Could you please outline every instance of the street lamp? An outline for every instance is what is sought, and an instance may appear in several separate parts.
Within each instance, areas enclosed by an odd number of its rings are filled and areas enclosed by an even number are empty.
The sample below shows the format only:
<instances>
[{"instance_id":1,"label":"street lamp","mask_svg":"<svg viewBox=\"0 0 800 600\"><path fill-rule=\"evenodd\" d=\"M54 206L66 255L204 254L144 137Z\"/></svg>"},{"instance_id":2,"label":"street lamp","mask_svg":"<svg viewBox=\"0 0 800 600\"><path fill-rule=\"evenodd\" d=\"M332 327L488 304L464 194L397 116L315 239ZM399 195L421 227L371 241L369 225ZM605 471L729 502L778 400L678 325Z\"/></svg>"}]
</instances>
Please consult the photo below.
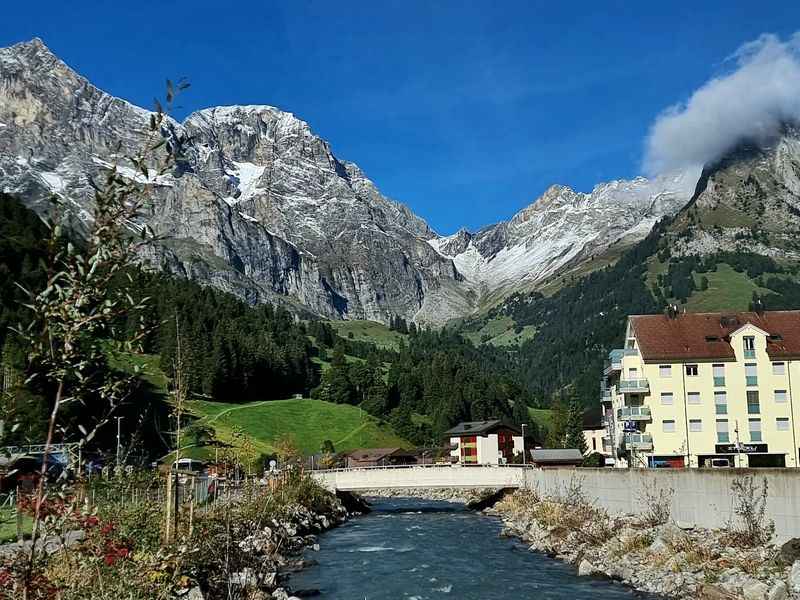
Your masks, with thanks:
<instances>
[{"instance_id":1,"label":"street lamp","mask_svg":"<svg viewBox=\"0 0 800 600\"><path fill-rule=\"evenodd\" d=\"M522 423L524 424L521 424L522 431L523 445L523 466L527 465L526 464L526 454L525 433L525 429L527 425L528 424Z\"/></svg>"}]
</instances>

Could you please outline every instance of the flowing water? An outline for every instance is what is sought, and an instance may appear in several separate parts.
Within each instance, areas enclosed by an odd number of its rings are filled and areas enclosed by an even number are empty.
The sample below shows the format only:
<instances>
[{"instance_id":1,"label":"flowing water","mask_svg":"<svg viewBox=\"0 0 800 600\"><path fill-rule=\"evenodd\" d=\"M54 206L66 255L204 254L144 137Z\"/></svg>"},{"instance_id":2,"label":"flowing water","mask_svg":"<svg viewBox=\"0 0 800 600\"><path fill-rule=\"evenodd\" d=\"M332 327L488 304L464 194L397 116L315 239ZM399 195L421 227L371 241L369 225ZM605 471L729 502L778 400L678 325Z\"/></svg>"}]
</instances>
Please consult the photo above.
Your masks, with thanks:
<instances>
[{"instance_id":1,"label":"flowing water","mask_svg":"<svg viewBox=\"0 0 800 600\"><path fill-rule=\"evenodd\" d=\"M376 499L373 503L373 511L319 537L320 552L309 551L306 557L319 563L292 577L290 584L294 590L320 590L319 597L328 600L523 600L627 600L656 597L638 594L614 582L576 576L574 567L529 551L525 545L512 539L498 537L502 526L499 519L468 511L458 504L410 499Z\"/></svg>"}]
</instances>

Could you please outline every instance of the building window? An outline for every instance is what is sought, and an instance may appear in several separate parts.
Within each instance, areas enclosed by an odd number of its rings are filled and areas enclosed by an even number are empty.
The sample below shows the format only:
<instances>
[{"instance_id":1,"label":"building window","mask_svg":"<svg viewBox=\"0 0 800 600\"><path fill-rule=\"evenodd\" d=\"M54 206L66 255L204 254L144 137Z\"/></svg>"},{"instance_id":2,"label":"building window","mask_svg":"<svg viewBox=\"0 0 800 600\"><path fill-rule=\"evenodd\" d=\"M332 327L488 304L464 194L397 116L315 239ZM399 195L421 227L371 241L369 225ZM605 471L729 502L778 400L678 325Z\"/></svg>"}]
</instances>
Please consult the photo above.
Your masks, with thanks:
<instances>
[{"instance_id":1,"label":"building window","mask_svg":"<svg viewBox=\"0 0 800 600\"><path fill-rule=\"evenodd\" d=\"M675 431L675 421L673 420L665 420L663 421L662 422L662 428L663 432L668 433L674 433Z\"/></svg>"},{"instance_id":2,"label":"building window","mask_svg":"<svg viewBox=\"0 0 800 600\"><path fill-rule=\"evenodd\" d=\"M714 395L716 414L721 415L727 415L727 399L726 392L715 392Z\"/></svg>"},{"instance_id":3,"label":"building window","mask_svg":"<svg viewBox=\"0 0 800 600\"><path fill-rule=\"evenodd\" d=\"M757 365L753 363L745 363L746 385L749 386L757 386L758 382L757 377Z\"/></svg>"},{"instance_id":4,"label":"building window","mask_svg":"<svg viewBox=\"0 0 800 600\"><path fill-rule=\"evenodd\" d=\"M638 377L638 368L634 367L630 367L628 370L628 378L631 379L637 379Z\"/></svg>"},{"instance_id":5,"label":"building window","mask_svg":"<svg viewBox=\"0 0 800 600\"><path fill-rule=\"evenodd\" d=\"M673 405L673 393L671 392L662 392L661 395L661 404L666 406L671 405Z\"/></svg>"},{"instance_id":6,"label":"building window","mask_svg":"<svg viewBox=\"0 0 800 600\"><path fill-rule=\"evenodd\" d=\"M714 386L725 386L725 371L724 364L713 364L713 372Z\"/></svg>"},{"instance_id":7,"label":"building window","mask_svg":"<svg viewBox=\"0 0 800 600\"><path fill-rule=\"evenodd\" d=\"M744 354L745 358L755 358L755 338L752 336L744 336L743 339L743 344Z\"/></svg>"},{"instance_id":8,"label":"building window","mask_svg":"<svg viewBox=\"0 0 800 600\"><path fill-rule=\"evenodd\" d=\"M773 375L777 375L780 376L785 375L785 362L773 362L772 367Z\"/></svg>"},{"instance_id":9,"label":"building window","mask_svg":"<svg viewBox=\"0 0 800 600\"><path fill-rule=\"evenodd\" d=\"M671 365L660 365L659 368L659 373L660 377L664 378L668 378L671 377Z\"/></svg>"},{"instance_id":10,"label":"building window","mask_svg":"<svg viewBox=\"0 0 800 600\"><path fill-rule=\"evenodd\" d=\"M691 405L697 405L701 404L701 398L699 392L688 392L687 397L687 403Z\"/></svg>"},{"instance_id":11,"label":"building window","mask_svg":"<svg viewBox=\"0 0 800 600\"><path fill-rule=\"evenodd\" d=\"M787 401L787 391L785 390L775 390L774 393L774 399L775 403L786 403Z\"/></svg>"},{"instance_id":12,"label":"building window","mask_svg":"<svg viewBox=\"0 0 800 600\"><path fill-rule=\"evenodd\" d=\"M685 367L685 371L687 376L698 376L699 369L697 364L687 364Z\"/></svg>"},{"instance_id":13,"label":"building window","mask_svg":"<svg viewBox=\"0 0 800 600\"><path fill-rule=\"evenodd\" d=\"M749 419L749 423L750 439L753 442L762 442L761 424L761 419Z\"/></svg>"},{"instance_id":14,"label":"building window","mask_svg":"<svg viewBox=\"0 0 800 600\"><path fill-rule=\"evenodd\" d=\"M716 422L717 438L718 443L729 443L730 439L729 437L728 422L727 420L718 419Z\"/></svg>"},{"instance_id":15,"label":"building window","mask_svg":"<svg viewBox=\"0 0 800 600\"><path fill-rule=\"evenodd\" d=\"M748 414L760 414L760 410L759 395L757 390L749 390L746 392L747 396L747 400Z\"/></svg>"},{"instance_id":16,"label":"building window","mask_svg":"<svg viewBox=\"0 0 800 600\"><path fill-rule=\"evenodd\" d=\"M690 432L702 432L702 419L689 419L689 428Z\"/></svg>"},{"instance_id":17,"label":"building window","mask_svg":"<svg viewBox=\"0 0 800 600\"><path fill-rule=\"evenodd\" d=\"M776 427L777 431L789 431L789 417L776 417Z\"/></svg>"}]
</instances>

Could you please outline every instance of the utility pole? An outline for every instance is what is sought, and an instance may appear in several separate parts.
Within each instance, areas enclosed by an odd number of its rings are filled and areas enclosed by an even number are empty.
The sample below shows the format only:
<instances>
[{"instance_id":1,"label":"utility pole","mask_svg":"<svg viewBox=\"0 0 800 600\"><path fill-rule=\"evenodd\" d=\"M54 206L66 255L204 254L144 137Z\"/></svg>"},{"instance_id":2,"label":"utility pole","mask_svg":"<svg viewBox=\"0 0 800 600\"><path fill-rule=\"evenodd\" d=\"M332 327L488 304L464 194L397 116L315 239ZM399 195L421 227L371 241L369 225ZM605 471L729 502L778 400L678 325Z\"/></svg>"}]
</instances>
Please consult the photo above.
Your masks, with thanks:
<instances>
[{"instance_id":1,"label":"utility pole","mask_svg":"<svg viewBox=\"0 0 800 600\"><path fill-rule=\"evenodd\" d=\"M528 424L525 423L521 424L522 433L523 457L523 466L527 465L526 464L526 454L525 433L525 429L527 425Z\"/></svg>"}]
</instances>

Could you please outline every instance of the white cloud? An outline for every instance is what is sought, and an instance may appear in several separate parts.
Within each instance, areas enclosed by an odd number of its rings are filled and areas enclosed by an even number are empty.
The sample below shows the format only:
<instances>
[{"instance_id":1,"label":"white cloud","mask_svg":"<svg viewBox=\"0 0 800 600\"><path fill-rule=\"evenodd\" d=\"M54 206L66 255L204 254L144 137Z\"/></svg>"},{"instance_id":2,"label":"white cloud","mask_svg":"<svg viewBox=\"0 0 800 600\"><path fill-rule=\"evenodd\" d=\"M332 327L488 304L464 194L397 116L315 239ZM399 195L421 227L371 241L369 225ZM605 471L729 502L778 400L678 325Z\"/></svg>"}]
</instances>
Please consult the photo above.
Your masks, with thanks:
<instances>
[{"instance_id":1,"label":"white cloud","mask_svg":"<svg viewBox=\"0 0 800 600\"><path fill-rule=\"evenodd\" d=\"M671 106L655 120L648 136L643 169L651 175L689 166L707 164L720 158L741 141L767 142L778 134L783 123L800 121L800 31L785 42L773 34L765 34L739 48L726 62L733 65L725 74L710 80L692 94L687 102Z\"/></svg>"}]
</instances>

